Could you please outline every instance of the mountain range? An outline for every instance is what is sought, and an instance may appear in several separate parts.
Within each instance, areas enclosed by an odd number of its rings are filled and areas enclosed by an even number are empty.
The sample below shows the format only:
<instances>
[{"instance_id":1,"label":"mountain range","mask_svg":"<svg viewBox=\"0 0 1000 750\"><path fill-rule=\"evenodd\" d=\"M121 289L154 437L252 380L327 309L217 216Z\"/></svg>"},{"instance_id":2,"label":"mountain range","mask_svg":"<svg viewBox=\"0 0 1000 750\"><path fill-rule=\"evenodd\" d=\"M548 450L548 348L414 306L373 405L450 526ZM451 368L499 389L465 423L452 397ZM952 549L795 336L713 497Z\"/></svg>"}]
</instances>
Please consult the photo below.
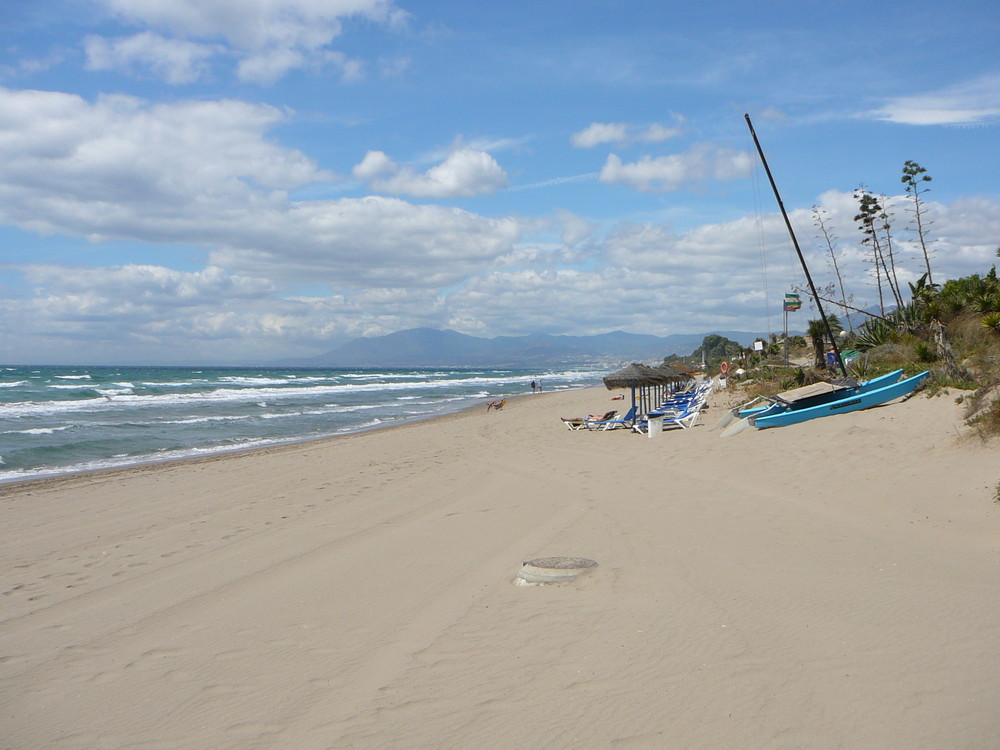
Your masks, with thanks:
<instances>
[{"instance_id":1,"label":"mountain range","mask_svg":"<svg viewBox=\"0 0 1000 750\"><path fill-rule=\"evenodd\" d=\"M658 362L670 354L687 355L699 347L707 334L674 334L663 337L617 331L600 335L576 336L539 334L482 338L447 330L415 328L377 337L359 338L317 357L283 363L304 366L343 367L495 367L499 366L520 367L601 365L632 361ZM713 331L746 346L764 334L735 331Z\"/></svg>"}]
</instances>

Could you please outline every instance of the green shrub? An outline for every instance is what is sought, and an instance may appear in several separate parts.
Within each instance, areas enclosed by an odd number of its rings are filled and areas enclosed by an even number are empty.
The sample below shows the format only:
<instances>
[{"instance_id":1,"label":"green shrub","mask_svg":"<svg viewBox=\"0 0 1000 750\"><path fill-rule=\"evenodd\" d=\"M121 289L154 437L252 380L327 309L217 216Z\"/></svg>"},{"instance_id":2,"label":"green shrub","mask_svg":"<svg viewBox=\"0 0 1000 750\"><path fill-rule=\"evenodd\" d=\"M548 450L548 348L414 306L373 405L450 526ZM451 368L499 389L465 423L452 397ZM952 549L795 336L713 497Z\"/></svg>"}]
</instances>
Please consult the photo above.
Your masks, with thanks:
<instances>
[{"instance_id":1,"label":"green shrub","mask_svg":"<svg viewBox=\"0 0 1000 750\"><path fill-rule=\"evenodd\" d=\"M918 341L914 347L916 357L919 362L928 363L935 362L938 358L934 345L932 343L925 341Z\"/></svg>"},{"instance_id":2,"label":"green shrub","mask_svg":"<svg viewBox=\"0 0 1000 750\"><path fill-rule=\"evenodd\" d=\"M1000 335L1000 312L996 311L985 313L982 319L982 325L996 335Z\"/></svg>"}]
</instances>

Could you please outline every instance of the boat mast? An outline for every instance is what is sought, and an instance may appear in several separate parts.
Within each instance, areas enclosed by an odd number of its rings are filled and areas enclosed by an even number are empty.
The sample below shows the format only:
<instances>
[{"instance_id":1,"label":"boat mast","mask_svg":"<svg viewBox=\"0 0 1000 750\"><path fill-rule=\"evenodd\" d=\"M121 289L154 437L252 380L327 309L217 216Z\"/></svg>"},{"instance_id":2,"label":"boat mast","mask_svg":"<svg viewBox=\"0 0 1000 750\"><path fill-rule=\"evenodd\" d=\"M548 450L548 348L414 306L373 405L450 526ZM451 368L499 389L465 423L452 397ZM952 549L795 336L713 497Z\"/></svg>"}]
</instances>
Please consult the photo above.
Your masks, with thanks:
<instances>
[{"instance_id":1,"label":"boat mast","mask_svg":"<svg viewBox=\"0 0 1000 750\"><path fill-rule=\"evenodd\" d=\"M848 375L837 342L821 303L812 279L776 185L748 113L744 115L758 153L766 173L796 252L823 323L831 342L839 368L845 379Z\"/></svg>"}]
</instances>

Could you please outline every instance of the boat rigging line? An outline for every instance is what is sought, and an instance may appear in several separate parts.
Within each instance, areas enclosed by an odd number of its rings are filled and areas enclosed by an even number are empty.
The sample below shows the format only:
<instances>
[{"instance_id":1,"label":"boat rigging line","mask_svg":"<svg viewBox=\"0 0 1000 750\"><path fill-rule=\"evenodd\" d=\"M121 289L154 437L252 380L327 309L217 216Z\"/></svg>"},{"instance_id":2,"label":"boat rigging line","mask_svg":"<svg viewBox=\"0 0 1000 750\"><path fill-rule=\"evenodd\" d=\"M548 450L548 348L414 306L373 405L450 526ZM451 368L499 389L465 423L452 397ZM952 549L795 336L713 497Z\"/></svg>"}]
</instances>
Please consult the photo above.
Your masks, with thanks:
<instances>
[{"instance_id":1,"label":"boat rigging line","mask_svg":"<svg viewBox=\"0 0 1000 750\"><path fill-rule=\"evenodd\" d=\"M823 323L831 342L839 369L845 379L849 377L841 355L839 347L821 303L819 297L782 200L750 118L749 114L745 114L745 119L762 164L769 181L794 247L808 283L812 296L815 301Z\"/></svg>"}]
</instances>

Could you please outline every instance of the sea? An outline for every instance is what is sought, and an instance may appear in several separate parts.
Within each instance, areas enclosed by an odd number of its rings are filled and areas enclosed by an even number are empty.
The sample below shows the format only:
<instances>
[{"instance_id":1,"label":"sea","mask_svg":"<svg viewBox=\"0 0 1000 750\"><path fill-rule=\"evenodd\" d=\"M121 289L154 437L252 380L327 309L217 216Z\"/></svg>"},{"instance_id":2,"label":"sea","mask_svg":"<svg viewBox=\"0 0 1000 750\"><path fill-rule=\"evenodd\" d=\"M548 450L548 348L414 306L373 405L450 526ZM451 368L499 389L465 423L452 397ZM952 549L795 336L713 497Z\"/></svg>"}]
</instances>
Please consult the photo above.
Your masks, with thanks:
<instances>
[{"instance_id":1,"label":"sea","mask_svg":"<svg viewBox=\"0 0 1000 750\"><path fill-rule=\"evenodd\" d=\"M606 371L565 369L348 369L269 367L238 368L228 367L0 366L0 483L185 458L337 436L425 419L507 396L532 393L532 381L545 392L598 385Z\"/></svg>"}]
</instances>

